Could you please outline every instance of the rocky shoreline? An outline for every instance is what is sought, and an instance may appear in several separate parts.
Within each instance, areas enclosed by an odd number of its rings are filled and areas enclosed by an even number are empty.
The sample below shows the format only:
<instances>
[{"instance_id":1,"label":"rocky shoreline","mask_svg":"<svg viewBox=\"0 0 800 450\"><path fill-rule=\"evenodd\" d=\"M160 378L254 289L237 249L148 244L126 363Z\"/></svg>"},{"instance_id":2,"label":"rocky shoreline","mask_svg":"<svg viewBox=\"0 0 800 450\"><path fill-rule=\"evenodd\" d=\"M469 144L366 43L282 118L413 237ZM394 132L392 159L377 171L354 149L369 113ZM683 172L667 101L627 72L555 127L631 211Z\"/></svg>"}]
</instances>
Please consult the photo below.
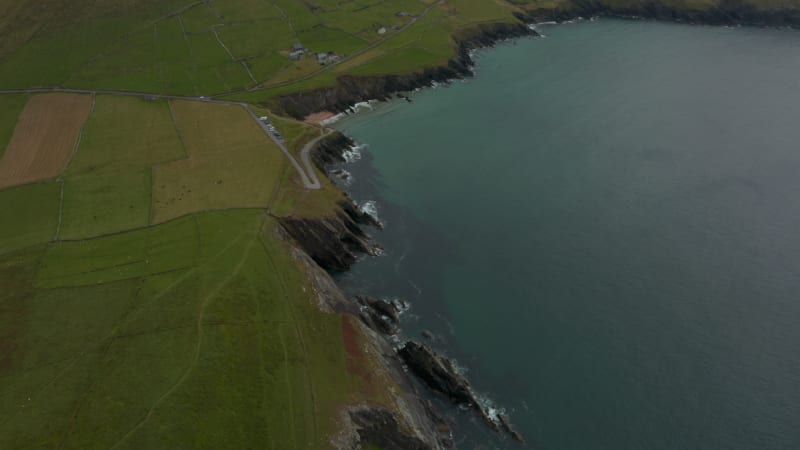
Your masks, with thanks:
<instances>
[{"instance_id":1,"label":"rocky shoreline","mask_svg":"<svg viewBox=\"0 0 800 450\"><path fill-rule=\"evenodd\" d=\"M599 16L656 20L703 25L723 25L732 26L736 25L768 27L800 27L800 9L757 9L752 4L739 0L723 0L717 5L708 9L699 9L677 8L665 2L654 0L621 2L611 6L600 0L573 0L572 2L553 8L537 8L513 14L520 20L529 23L552 22L562 22L582 17L586 18Z\"/></svg>"},{"instance_id":2,"label":"rocky shoreline","mask_svg":"<svg viewBox=\"0 0 800 450\"><path fill-rule=\"evenodd\" d=\"M350 200L339 203L339 210L333 217L319 218L279 218L286 235L294 241L309 265L317 268L317 284L326 286L317 290L320 294L320 303L324 308L355 317L371 332L371 345L379 349L386 366L410 397L406 399L403 411L394 411L368 406L348 408L349 435L338 444L340 448L361 448L361 444L372 443L386 449L454 449L451 427L431 402L426 399L430 395L438 396L454 404L473 410L491 430L506 435L520 443L525 442L521 434L514 430L508 417L487 407L472 390L469 383L450 360L427 345L412 341L396 346L396 337L400 331L400 316L408 305L360 295L348 301L326 272L346 271L356 260L358 254L374 254L374 249L363 226L380 228L381 224L368 214L359 210ZM346 161L343 154L355 145L353 141L339 132L334 132L315 147L311 157L319 169L330 176L332 166ZM409 378L409 374L414 375L429 393L423 396ZM406 431L429 429L429 434ZM401 425L404 419L412 424Z\"/></svg>"}]
</instances>

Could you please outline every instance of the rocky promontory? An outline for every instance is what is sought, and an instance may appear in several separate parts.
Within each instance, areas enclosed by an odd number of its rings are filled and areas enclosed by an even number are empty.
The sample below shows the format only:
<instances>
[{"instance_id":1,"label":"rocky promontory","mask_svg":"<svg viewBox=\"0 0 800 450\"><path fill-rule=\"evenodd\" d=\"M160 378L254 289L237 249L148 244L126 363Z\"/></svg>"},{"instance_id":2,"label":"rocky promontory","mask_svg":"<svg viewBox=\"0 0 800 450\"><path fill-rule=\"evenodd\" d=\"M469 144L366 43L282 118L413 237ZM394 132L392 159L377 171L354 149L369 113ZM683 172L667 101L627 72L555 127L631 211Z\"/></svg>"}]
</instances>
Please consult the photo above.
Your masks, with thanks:
<instances>
[{"instance_id":1,"label":"rocky promontory","mask_svg":"<svg viewBox=\"0 0 800 450\"><path fill-rule=\"evenodd\" d=\"M483 405L472 389L468 381L456 368L451 360L439 354L427 345L412 341L408 341L399 349L398 353L410 371L420 379L432 390L443 395L448 399L456 404L465 405L475 410L489 427L497 432L507 432L511 437L520 442L524 442L523 437L513 429L508 418L503 414L494 411Z\"/></svg>"}]
</instances>

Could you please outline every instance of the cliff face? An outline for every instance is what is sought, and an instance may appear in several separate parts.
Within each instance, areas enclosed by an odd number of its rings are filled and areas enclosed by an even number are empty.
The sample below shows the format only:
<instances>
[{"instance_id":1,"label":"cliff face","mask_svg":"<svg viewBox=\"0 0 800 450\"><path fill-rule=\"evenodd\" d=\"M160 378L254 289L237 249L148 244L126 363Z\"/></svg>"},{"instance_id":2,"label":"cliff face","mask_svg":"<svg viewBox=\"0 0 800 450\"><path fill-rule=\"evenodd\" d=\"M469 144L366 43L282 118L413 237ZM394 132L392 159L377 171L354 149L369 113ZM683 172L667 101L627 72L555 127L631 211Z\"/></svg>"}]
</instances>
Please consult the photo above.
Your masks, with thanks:
<instances>
[{"instance_id":1,"label":"cliff face","mask_svg":"<svg viewBox=\"0 0 800 450\"><path fill-rule=\"evenodd\" d=\"M323 173L327 173L331 165L346 162L343 156L343 152L355 145L354 141L340 132L333 132L318 142L316 147L311 155L312 160L315 164Z\"/></svg>"},{"instance_id":2,"label":"cliff face","mask_svg":"<svg viewBox=\"0 0 800 450\"><path fill-rule=\"evenodd\" d=\"M715 5L706 9L694 9L665 0L625 0L611 3L601 0L572 0L553 8L537 8L515 14L521 21L530 22L561 21L582 17L600 16L633 17L698 24L721 25L786 26L800 26L800 7L787 7L779 9L762 8L742 0L721 0Z\"/></svg>"},{"instance_id":3,"label":"cliff face","mask_svg":"<svg viewBox=\"0 0 800 450\"><path fill-rule=\"evenodd\" d=\"M371 223L368 215L359 211L351 203L343 202L339 205L340 211L335 215L330 217L314 218L294 218L290 217L278 219L281 225L303 250L318 264L323 268L330 271L343 271L349 269L356 260L356 255L360 253L372 253L367 236L359 225Z\"/></svg>"},{"instance_id":4,"label":"cliff face","mask_svg":"<svg viewBox=\"0 0 800 450\"><path fill-rule=\"evenodd\" d=\"M427 68L409 74L360 77L352 76L341 76L335 86L283 96L277 99L278 109L293 117L301 119L312 113L322 111L343 112L356 103L373 99L386 100L394 93L410 91L417 88L430 86L434 82L441 82L471 75L472 60L470 50L491 45L500 40L538 34L522 23L497 23L477 26L455 38L457 49L456 56L443 66Z\"/></svg>"},{"instance_id":5,"label":"cliff face","mask_svg":"<svg viewBox=\"0 0 800 450\"><path fill-rule=\"evenodd\" d=\"M320 266L328 271L343 271L349 269L356 260L358 254L372 254L373 249L369 242L369 238L362 227L368 225L381 229L381 225L375 218L360 210L349 199L339 203L336 214L325 217L300 218L291 216L278 218L280 224L298 246ZM345 161L342 154L355 144L351 139L338 132L334 132L319 142L313 150L311 156L316 166L326 175L332 164Z\"/></svg>"}]
</instances>

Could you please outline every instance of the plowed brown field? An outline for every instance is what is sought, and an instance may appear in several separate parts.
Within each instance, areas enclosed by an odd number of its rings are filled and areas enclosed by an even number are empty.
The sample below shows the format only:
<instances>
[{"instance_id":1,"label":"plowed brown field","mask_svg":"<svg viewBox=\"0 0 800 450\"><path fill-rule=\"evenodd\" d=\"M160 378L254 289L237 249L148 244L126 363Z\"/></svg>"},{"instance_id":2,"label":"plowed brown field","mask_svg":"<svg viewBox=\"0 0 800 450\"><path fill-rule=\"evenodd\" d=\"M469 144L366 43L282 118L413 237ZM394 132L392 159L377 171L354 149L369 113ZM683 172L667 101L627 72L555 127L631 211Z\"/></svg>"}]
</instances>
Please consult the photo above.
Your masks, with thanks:
<instances>
[{"instance_id":1,"label":"plowed brown field","mask_svg":"<svg viewBox=\"0 0 800 450\"><path fill-rule=\"evenodd\" d=\"M73 153L82 127L92 109L92 97L88 95L54 93L33 96L20 115L11 140L0 162L0 189L56 177L65 169Z\"/></svg>"}]
</instances>

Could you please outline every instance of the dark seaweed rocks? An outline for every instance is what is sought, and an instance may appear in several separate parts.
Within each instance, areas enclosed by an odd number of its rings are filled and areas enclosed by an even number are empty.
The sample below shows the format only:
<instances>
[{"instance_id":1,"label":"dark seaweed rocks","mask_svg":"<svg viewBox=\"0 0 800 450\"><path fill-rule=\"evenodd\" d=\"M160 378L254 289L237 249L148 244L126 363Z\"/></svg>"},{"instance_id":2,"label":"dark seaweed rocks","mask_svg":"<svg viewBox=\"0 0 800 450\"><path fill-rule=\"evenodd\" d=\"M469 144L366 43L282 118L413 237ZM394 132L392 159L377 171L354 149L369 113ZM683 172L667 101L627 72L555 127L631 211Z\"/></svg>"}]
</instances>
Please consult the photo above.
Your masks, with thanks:
<instances>
[{"instance_id":1,"label":"dark seaweed rocks","mask_svg":"<svg viewBox=\"0 0 800 450\"><path fill-rule=\"evenodd\" d=\"M412 341L408 341L399 349L398 354L411 372L426 384L430 389L443 395L454 403L472 408L478 413L489 427L498 432L504 431L517 441L524 442L522 436L512 428L507 417L490 410L483 406L474 393L465 377L459 373L451 361L433 350L429 346Z\"/></svg>"}]
</instances>

